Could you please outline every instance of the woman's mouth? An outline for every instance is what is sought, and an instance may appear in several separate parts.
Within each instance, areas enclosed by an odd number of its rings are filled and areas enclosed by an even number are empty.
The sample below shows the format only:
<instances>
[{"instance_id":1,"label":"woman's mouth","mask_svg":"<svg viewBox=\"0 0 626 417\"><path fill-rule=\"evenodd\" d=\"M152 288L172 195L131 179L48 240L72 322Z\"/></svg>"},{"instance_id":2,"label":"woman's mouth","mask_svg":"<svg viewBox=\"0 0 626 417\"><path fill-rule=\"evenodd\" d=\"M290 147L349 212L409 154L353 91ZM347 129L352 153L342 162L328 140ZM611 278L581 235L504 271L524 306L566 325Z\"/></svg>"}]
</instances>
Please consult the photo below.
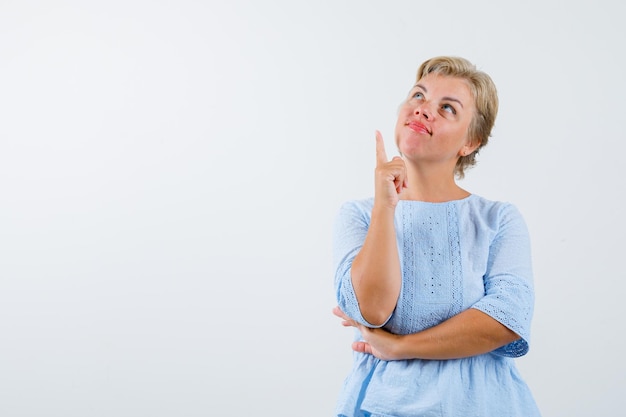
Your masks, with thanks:
<instances>
[{"instance_id":1,"label":"woman's mouth","mask_svg":"<svg viewBox=\"0 0 626 417\"><path fill-rule=\"evenodd\" d=\"M406 125L412 130L419 133L425 133L431 135L431 133L427 126L426 126L419 122L415 121L410 121L412 122L407 122Z\"/></svg>"}]
</instances>

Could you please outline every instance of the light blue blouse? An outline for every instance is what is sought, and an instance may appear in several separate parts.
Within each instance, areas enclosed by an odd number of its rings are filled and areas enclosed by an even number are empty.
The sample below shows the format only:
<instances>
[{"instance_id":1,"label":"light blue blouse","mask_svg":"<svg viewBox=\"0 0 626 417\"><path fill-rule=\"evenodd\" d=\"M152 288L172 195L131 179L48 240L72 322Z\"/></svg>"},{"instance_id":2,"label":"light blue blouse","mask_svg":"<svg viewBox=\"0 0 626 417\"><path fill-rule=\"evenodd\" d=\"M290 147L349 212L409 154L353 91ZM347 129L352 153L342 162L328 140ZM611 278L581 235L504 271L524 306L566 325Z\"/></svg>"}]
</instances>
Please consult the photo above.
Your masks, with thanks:
<instances>
[{"instance_id":1,"label":"light blue blouse","mask_svg":"<svg viewBox=\"0 0 626 417\"><path fill-rule=\"evenodd\" d=\"M490 201L474 194L464 199L441 203L400 200L395 212L395 223L402 273L402 288L396 308L382 327L395 334L410 334L434 326L468 308L475 308L491 316L518 334L521 339L487 354L461 359L437 361L421 360L382 361L370 355L355 352L352 370L346 379L337 404L336 415L349 417L372 416L400 417L432 416L531 417L540 415L530 391L520 376L512 358L524 355L528 350L534 299L530 245L527 227L519 211L509 203ZM361 314L350 277L352 262L363 244L370 222L373 198L344 203L336 220L334 235L335 288L338 305L348 316L369 327L376 327L367 322ZM356 330L355 341L361 338Z\"/></svg>"}]
</instances>

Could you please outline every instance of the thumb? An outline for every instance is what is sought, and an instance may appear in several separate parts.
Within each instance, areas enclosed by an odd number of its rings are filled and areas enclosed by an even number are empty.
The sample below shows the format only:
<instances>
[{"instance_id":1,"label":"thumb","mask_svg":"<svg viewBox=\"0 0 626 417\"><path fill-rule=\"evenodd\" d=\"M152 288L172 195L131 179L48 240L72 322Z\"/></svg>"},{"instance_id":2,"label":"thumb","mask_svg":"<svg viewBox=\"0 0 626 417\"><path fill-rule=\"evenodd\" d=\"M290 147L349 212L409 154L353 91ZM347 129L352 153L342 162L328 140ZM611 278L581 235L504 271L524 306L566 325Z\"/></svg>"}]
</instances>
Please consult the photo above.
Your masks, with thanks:
<instances>
[{"instance_id":1,"label":"thumb","mask_svg":"<svg viewBox=\"0 0 626 417\"><path fill-rule=\"evenodd\" d=\"M352 343L352 349L357 352L363 353L372 354L372 350L370 345L366 342L361 341L357 341Z\"/></svg>"}]
</instances>

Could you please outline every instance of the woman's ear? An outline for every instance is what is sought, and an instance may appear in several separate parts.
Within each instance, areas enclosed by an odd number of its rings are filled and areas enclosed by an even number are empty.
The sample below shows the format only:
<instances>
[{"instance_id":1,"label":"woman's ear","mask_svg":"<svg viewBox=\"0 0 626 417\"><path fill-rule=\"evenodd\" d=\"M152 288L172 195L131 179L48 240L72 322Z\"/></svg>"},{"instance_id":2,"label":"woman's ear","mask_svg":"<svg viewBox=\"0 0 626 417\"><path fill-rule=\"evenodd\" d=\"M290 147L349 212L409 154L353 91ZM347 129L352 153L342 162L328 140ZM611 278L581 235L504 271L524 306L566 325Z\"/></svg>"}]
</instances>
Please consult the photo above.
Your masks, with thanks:
<instances>
[{"instance_id":1,"label":"woman's ear","mask_svg":"<svg viewBox=\"0 0 626 417\"><path fill-rule=\"evenodd\" d=\"M465 156L469 155L475 151L477 149L478 149L479 145L478 141L472 141L468 140L466 144L461 148L459 152L459 156Z\"/></svg>"}]
</instances>

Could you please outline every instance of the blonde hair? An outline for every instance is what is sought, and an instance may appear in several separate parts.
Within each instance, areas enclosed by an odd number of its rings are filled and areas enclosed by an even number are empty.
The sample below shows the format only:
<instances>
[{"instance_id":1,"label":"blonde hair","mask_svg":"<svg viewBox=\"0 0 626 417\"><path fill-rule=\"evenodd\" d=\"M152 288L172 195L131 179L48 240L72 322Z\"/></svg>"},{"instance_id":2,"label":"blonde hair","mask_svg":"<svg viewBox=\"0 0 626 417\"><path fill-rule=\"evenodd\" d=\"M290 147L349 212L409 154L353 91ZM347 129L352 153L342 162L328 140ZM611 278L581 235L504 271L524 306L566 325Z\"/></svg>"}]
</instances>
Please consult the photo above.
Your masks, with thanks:
<instances>
[{"instance_id":1,"label":"blonde hair","mask_svg":"<svg viewBox=\"0 0 626 417\"><path fill-rule=\"evenodd\" d=\"M463 79L467 82L475 102L476 111L468 129L469 138L472 144L478 143L476 150L470 154L459 158L455 167L454 173L460 179L464 178L465 169L472 167L476 164L476 156L481 148L487 145L498 111L498 99L496 87L489 75L477 69L475 65L463 58L447 56L438 56L430 59L422 63L417 72L417 81L431 73Z\"/></svg>"}]
</instances>

